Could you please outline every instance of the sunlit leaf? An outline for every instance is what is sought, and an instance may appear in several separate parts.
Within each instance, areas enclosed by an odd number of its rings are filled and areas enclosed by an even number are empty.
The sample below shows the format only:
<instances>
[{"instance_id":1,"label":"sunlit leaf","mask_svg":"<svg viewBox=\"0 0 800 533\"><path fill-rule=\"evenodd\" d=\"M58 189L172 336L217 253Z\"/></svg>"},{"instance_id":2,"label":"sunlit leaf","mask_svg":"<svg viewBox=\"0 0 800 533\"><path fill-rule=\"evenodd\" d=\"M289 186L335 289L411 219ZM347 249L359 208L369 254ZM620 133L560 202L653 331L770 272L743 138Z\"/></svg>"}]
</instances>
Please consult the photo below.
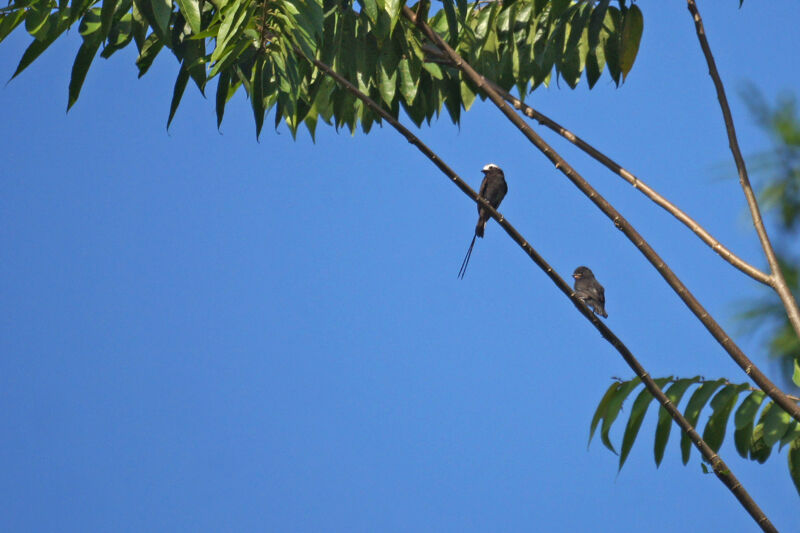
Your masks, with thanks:
<instances>
[{"instance_id":1,"label":"sunlit leaf","mask_svg":"<svg viewBox=\"0 0 800 533\"><path fill-rule=\"evenodd\" d=\"M800 387L800 359L796 358L793 361L793 370L792 381L796 386Z\"/></svg>"},{"instance_id":2,"label":"sunlit leaf","mask_svg":"<svg viewBox=\"0 0 800 533\"><path fill-rule=\"evenodd\" d=\"M199 0L176 0L180 10L184 17L191 27L193 33L198 34L201 30L201 16L199 4Z\"/></svg>"}]
</instances>

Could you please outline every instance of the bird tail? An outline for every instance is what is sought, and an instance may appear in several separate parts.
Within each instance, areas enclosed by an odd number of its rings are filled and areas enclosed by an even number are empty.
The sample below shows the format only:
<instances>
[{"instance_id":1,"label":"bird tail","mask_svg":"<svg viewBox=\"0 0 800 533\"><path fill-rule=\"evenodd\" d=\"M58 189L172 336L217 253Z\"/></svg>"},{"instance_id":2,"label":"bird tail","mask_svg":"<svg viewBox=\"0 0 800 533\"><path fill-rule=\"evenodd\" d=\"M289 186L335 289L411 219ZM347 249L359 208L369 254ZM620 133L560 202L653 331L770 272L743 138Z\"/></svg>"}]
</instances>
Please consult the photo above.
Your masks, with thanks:
<instances>
[{"instance_id":1,"label":"bird tail","mask_svg":"<svg viewBox=\"0 0 800 533\"><path fill-rule=\"evenodd\" d=\"M475 231L475 235L478 237L483 238L484 236L484 232L487 221L488 220L481 217L480 217L476 226Z\"/></svg>"},{"instance_id":2,"label":"bird tail","mask_svg":"<svg viewBox=\"0 0 800 533\"><path fill-rule=\"evenodd\" d=\"M463 279L475 242L477 235L478 237L477 228L476 233L473 237L458 274L458 279Z\"/></svg>"},{"instance_id":3,"label":"bird tail","mask_svg":"<svg viewBox=\"0 0 800 533\"><path fill-rule=\"evenodd\" d=\"M599 307L600 314L603 318L607 318L609 316L603 307Z\"/></svg>"}]
</instances>

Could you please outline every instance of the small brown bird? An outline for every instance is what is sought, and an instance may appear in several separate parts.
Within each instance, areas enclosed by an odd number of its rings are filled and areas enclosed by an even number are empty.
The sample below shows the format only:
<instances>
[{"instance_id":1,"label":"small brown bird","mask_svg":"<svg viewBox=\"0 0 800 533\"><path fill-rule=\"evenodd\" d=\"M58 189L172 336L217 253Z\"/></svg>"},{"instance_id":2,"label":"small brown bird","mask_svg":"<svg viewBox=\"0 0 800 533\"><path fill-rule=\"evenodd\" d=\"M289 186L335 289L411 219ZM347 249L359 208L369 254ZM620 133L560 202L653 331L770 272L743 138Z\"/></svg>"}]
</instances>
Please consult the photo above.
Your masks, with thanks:
<instances>
[{"instance_id":1,"label":"small brown bird","mask_svg":"<svg viewBox=\"0 0 800 533\"><path fill-rule=\"evenodd\" d=\"M484 177L479 190L479 195L489 202L494 209L498 208L508 190L503 171L496 164L487 164L482 170ZM479 219L475 229L474 235L458 275L459 279L463 279L466 269L468 263L477 237L483 238L486 224L491 216L488 212L481 204L478 204L478 209Z\"/></svg>"},{"instance_id":2,"label":"small brown bird","mask_svg":"<svg viewBox=\"0 0 800 533\"><path fill-rule=\"evenodd\" d=\"M580 266L573 272L575 295L590 307L593 312L605 318L608 316L604 308L605 300L604 293L604 289L595 278L593 272L588 268L584 266Z\"/></svg>"}]
</instances>

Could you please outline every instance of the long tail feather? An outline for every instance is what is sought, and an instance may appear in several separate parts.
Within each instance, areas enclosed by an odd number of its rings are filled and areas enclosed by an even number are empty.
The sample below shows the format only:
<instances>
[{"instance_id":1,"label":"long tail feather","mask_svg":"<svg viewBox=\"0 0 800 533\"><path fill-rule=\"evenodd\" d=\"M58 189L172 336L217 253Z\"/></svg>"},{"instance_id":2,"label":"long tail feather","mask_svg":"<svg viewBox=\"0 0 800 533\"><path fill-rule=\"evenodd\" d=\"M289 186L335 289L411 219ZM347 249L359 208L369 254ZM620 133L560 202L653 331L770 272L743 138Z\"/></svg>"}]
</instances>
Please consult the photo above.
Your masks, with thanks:
<instances>
[{"instance_id":1,"label":"long tail feather","mask_svg":"<svg viewBox=\"0 0 800 533\"><path fill-rule=\"evenodd\" d=\"M463 279L465 274L468 263L477 237L477 234L473 236L473 237L458 274L458 279Z\"/></svg>"}]
</instances>

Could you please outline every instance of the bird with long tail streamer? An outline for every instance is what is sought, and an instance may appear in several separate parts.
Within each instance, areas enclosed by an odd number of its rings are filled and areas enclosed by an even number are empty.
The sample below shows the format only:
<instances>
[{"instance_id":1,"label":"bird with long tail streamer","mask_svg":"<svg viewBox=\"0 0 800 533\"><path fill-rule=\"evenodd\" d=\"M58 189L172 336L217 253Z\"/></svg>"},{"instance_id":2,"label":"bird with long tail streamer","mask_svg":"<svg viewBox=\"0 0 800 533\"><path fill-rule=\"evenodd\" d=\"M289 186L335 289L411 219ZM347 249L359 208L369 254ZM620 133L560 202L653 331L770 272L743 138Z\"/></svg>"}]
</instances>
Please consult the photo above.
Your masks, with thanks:
<instances>
[{"instance_id":1,"label":"bird with long tail streamer","mask_svg":"<svg viewBox=\"0 0 800 533\"><path fill-rule=\"evenodd\" d=\"M479 196L483 197L494 209L498 208L508 190L502 169L494 164L487 164L482 170L484 177L479 190ZM490 217L489 212L480 204L478 204L478 211L479 217L471 243L462 264L458 274L458 279L463 279L477 237L483 238L486 224Z\"/></svg>"}]
</instances>

